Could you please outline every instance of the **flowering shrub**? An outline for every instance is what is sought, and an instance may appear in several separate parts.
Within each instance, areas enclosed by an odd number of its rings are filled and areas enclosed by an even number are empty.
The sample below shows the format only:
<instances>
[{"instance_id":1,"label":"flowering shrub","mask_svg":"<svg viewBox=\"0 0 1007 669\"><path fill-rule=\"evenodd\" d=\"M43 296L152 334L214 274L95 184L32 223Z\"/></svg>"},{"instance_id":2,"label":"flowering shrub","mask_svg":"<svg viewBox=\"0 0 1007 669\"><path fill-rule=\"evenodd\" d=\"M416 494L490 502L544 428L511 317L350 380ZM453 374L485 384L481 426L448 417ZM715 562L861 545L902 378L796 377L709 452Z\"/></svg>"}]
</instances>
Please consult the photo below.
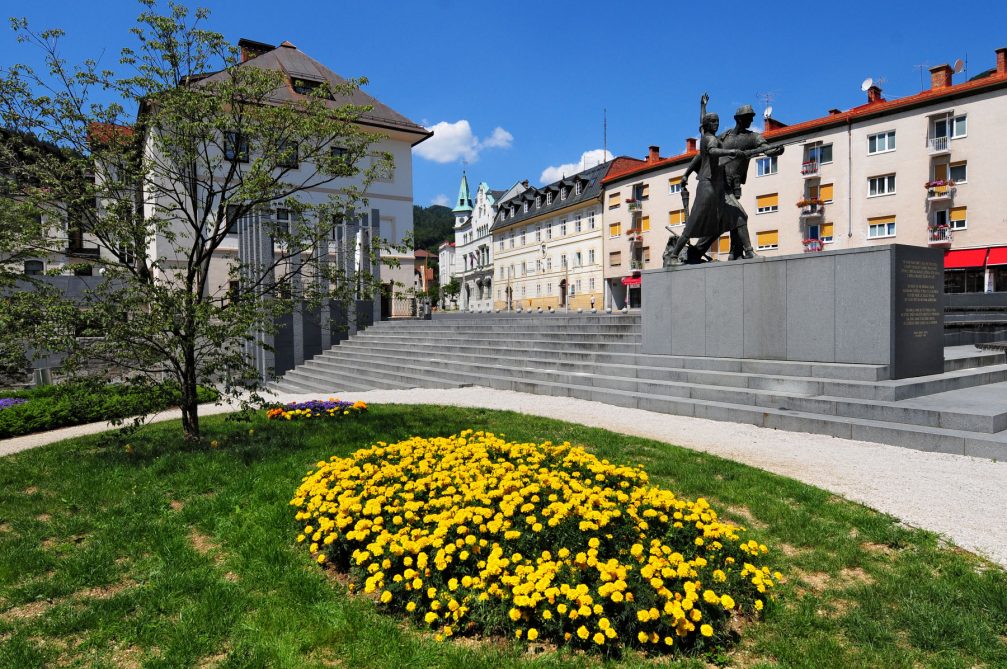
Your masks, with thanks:
<instances>
[{"instance_id":1,"label":"flowering shrub","mask_svg":"<svg viewBox=\"0 0 1007 669\"><path fill-rule=\"evenodd\" d=\"M942 187L946 186L953 187L955 184L953 180L937 179L939 180L932 180L928 181L924 184L924 188L931 189L931 188Z\"/></svg>"},{"instance_id":2,"label":"flowering shrub","mask_svg":"<svg viewBox=\"0 0 1007 669\"><path fill-rule=\"evenodd\" d=\"M328 398L328 400L312 400L305 402L293 402L269 409L266 414L268 419L278 420L283 419L288 420L318 418L335 418L360 414L367 411L367 405L362 401L351 402L341 401L336 398Z\"/></svg>"},{"instance_id":3,"label":"flowering shrub","mask_svg":"<svg viewBox=\"0 0 1007 669\"><path fill-rule=\"evenodd\" d=\"M349 572L351 588L374 596L386 610L399 612L435 630L439 640L459 634L505 634L530 641L545 640L609 652L625 646L654 650L708 645L727 639L731 615L759 615L781 576L758 564L768 547L743 537L743 529L722 521L704 499L686 500L650 484L642 468L611 464L567 443L510 443L490 433L466 431L448 438L413 438L394 444L378 443L346 457L320 462L303 480L291 502L304 532L298 536L318 562Z\"/></svg>"},{"instance_id":4,"label":"flowering shrub","mask_svg":"<svg viewBox=\"0 0 1007 669\"><path fill-rule=\"evenodd\" d=\"M22 404L26 402L26 400L21 398L0 398L0 410L6 409L15 405Z\"/></svg>"}]
</instances>

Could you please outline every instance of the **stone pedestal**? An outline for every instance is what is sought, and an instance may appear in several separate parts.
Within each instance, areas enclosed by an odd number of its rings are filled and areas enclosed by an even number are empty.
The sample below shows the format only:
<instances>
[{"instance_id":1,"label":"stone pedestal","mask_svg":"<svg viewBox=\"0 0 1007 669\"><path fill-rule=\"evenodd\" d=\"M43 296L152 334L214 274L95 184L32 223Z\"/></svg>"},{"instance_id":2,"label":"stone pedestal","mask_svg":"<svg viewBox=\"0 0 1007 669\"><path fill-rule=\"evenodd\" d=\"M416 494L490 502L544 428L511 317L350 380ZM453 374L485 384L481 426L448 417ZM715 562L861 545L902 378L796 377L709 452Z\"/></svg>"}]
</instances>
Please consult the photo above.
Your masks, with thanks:
<instances>
[{"instance_id":1,"label":"stone pedestal","mask_svg":"<svg viewBox=\"0 0 1007 669\"><path fill-rule=\"evenodd\" d=\"M939 250L898 244L730 262L718 262L647 271L643 273L642 346L643 353L815 362L887 365L892 379L943 373L943 253Z\"/></svg>"}]
</instances>

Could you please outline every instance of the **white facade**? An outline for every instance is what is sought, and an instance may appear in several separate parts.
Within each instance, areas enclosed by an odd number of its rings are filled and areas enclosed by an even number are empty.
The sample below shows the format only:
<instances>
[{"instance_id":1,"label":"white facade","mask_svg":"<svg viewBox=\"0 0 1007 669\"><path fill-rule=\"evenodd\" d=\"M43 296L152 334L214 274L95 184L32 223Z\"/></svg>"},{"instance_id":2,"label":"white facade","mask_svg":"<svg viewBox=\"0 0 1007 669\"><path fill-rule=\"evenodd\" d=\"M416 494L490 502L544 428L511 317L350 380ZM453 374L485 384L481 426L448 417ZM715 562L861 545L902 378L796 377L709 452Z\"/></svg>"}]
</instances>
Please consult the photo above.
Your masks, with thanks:
<instances>
[{"instance_id":1,"label":"white facade","mask_svg":"<svg viewBox=\"0 0 1007 669\"><path fill-rule=\"evenodd\" d=\"M490 230L496 211L496 201L487 183L483 182L478 186L470 215L456 218L455 235L455 261L453 274L458 277L461 287L459 306L461 310L484 312L492 310L492 248Z\"/></svg>"}]
</instances>

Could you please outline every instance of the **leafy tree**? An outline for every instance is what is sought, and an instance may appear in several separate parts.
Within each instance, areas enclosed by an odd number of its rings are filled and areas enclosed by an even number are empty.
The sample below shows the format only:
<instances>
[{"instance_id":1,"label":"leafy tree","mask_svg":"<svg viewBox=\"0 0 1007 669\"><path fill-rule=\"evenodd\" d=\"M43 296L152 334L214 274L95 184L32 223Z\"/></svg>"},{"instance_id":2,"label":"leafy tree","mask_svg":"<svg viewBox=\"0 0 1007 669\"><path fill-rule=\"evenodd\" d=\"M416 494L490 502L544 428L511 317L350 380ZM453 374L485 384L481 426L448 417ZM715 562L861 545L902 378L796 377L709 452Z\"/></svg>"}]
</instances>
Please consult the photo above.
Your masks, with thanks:
<instances>
[{"instance_id":1,"label":"leafy tree","mask_svg":"<svg viewBox=\"0 0 1007 669\"><path fill-rule=\"evenodd\" d=\"M265 345L261 333L273 332L276 316L293 309L370 294L378 278L338 258L354 257L354 250L334 248L335 228L364 204L367 184L390 171L392 157L372 151L378 137L357 123L371 108L348 101L365 80L317 85L290 102L278 102L275 92L288 84L282 71L241 65L238 51L205 25L209 13L170 2L162 9L152 0L140 0L143 7L133 32L135 45L121 50L122 76L89 60L72 66L59 53L60 30L33 31L25 20L11 20L21 42L41 48L45 67L14 65L0 75L0 125L7 129L0 162L7 163L9 199L65 222L66 228L45 224L26 229L9 209L0 210L0 249L56 256L66 251L68 231L88 240L101 254L87 259L105 278L79 305L82 318L104 336L86 344L70 337L70 364L99 360L142 377L174 379L181 389L182 427L187 440L199 439L197 384L220 384L225 396L257 399L261 381L249 359L250 348ZM273 240L273 252L237 259L222 252L222 243L238 223L280 207L290 211L289 224L270 219L266 231ZM212 277L219 263L227 265L226 282Z\"/></svg>"}]
</instances>

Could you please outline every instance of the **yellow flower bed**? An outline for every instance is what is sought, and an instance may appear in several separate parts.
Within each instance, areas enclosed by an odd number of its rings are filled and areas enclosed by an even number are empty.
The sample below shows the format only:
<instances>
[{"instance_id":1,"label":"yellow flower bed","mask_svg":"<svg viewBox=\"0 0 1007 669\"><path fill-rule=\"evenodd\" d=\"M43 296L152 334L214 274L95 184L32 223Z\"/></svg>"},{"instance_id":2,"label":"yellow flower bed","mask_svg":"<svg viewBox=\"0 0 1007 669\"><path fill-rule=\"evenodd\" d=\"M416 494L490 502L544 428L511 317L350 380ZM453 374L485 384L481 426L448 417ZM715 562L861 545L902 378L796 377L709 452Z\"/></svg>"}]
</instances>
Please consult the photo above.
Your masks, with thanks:
<instances>
[{"instance_id":1,"label":"yellow flower bed","mask_svg":"<svg viewBox=\"0 0 1007 669\"><path fill-rule=\"evenodd\" d=\"M625 645L649 650L710 645L727 638L731 615L758 616L781 575L758 563L768 547L743 538L743 529L722 521L703 498L691 502L650 484L642 468L612 464L568 443L511 443L490 433L466 431L448 438L412 438L396 444L378 443L349 456L320 462L304 479L291 502L304 532L298 536L319 562L350 572L351 587L372 595L388 610L401 612L436 631L438 640L460 634L502 634L530 641L550 641L610 651Z\"/></svg>"}]
</instances>

